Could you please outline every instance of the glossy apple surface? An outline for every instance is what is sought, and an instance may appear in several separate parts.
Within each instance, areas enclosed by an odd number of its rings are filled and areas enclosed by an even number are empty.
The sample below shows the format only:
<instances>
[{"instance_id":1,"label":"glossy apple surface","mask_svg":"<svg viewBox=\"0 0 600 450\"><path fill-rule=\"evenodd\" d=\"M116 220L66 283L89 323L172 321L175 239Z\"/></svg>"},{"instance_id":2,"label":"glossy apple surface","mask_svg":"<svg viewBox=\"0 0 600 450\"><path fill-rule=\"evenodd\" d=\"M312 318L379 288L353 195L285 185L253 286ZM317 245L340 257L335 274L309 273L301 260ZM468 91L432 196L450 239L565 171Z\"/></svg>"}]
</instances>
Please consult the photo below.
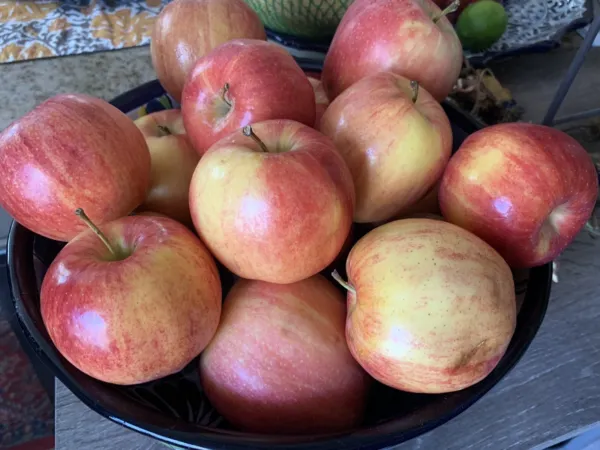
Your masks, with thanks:
<instances>
[{"instance_id":1,"label":"glossy apple surface","mask_svg":"<svg viewBox=\"0 0 600 450\"><path fill-rule=\"evenodd\" d=\"M307 77L312 86L315 94L316 110L315 124L314 128L319 129L322 116L330 103L324 90L321 81L317 79L312 77Z\"/></svg>"},{"instance_id":2,"label":"glossy apple surface","mask_svg":"<svg viewBox=\"0 0 600 450\"><path fill-rule=\"evenodd\" d=\"M431 188L441 175L452 151L452 134L449 120L439 103L424 89L418 89L417 101L413 103L413 91L407 79L389 72L383 72L360 80L332 102L322 118L320 130L332 139L352 172L356 193L355 222L363 223L383 221L391 218L418 201Z\"/></svg>"},{"instance_id":3,"label":"glossy apple surface","mask_svg":"<svg viewBox=\"0 0 600 450\"><path fill-rule=\"evenodd\" d=\"M129 216L103 225L101 229L115 250L115 257L92 231L84 231L64 247L50 266L43 280L40 297L42 317L50 336L60 353L76 367L86 374L102 381L123 385L137 384L157 379L179 371L203 350L215 333L219 322L221 307L221 286L216 265L207 249L192 232L172 219L147 216Z\"/></svg>"},{"instance_id":4,"label":"glossy apple surface","mask_svg":"<svg viewBox=\"0 0 600 450\"><path fill-rule=\"evenodd\" d=\"M435 24L432 19L440 14L440 8L430 0L356 0L351 4L337 29L324 63L322 79L325 91L331 100L335 99L340 93L362 78L383 71L390 71L419 82L426 89L439 101L443 100L451 90L458 78L463 62L462 47L453 27L446 18L442 16Z\"/></svg>"},{"instance_id":5,"label":"glossy apple surface","mask_svg":"<svg viewBox=\"0 0 600 450\"><path fill-rule=\"evenodd\" d=\"M351 227L354 196L351 174L330 139L308 126L292 121L278 120L262 122L252 126L255 134L266 146L266 152L253 140L238 131L214 145L201 159L194 173L190 188L190 207L195 228L215 256L231 271L241 277L279 283L291 283L314 275L331 263L339 253Z\"/></svg>"},{"instance_id":6,"label":"glossy apple surface","mask_svg":"<svg viewBox=\"0 0 600 450\"><path fill-rule=\"evenodd\" d=\"M359 240L350 253L346 267L350 283L356 292L349 291L346 336L350 350L362 367L376 379L393 388L416 393L445 393L463 389L485 378L494 368L504 354L515 330L516 310L514 283L510 268L497 252L475 235L445 221L422 218L400 220L378 227Z\"/></svg>"},{"instance_id":7,"label":"glossy apple surface","mask_svg":"<svg viewBox=\"0 0 600 450\"><path fill-rule=\"evenodd\" d=\"M136 126L141 130L145 137L151 156L151 186L145 201L138 209L138 211L149 210L164 214L190 227L193 226L189 209L189 187L194 170L200 158L189 142L185 133L181 111L174 109L156 112L142 117L135 121Z\"/></svg>"},{"instance_id":8,"label":"glossy apple surface","mask_svg":"<svg viewBox=\"0 0 600 450\"><path fill-rule=\"evenodd\" d=\"M17 221L35 233L60 241L68 241L86 227L74 214L75 208L82 207L94 222L101 224L129 214L144 201L150 183L150 155L144 138L131 119L110 104L100 99L80 94L63 94L50 98L13 123L0 134L0 205Z\"/></svg>"},{"instance_id":9,"label":"glossy apple surface","mask_svg":"<svg viewBox=\"0 0 600 450\"><path fill-rule=\"evenodd\" d=\"M452 158L443 176L439 196L441 210L447 220L473 232L494 247L513 268L525 268L542 265L556 258L581 230L592 213L598 194L598 178L593 162L584 148L574 139L561 131L539 125L523 123L511 123L488 127L471 135Z\"/></svg>"},{"instance_id":10,"label":"glossy apple surface","mask_svg":"<svg viewBox=\"0 0 600 450\"><path fill-rule=\"evenodd\" d=\"M340 251L336 257L326 268L321 271L321 274L331 281L335 281L331 274L335 271L345 276L345 264L348 256L353 246L356 242L358 238L358 234L356 224L352 224L351 228L345 241Z\"/></svg>"},{"instance_id":11,"label":"glossy apple surface","mask_svg":"<svg viewBox=\"0 0 600 450\"><path fill-rule=\"evenodd\" d=\"M239 280L232 289L223 304L223 317L216 335L202 355L200 362L200 374L205 393L218 412L238 428L250 432L284 434L304 434L341 431L359 424L364 413L370 379L351 356L344 337L344 327L346 311L343 295L328 281L318 275L292 284L280 285L257 281Z\"/></svg>"},{"instance_id":12,"label":"glossy apple surface","mask_svg":"<svg viewBox=\"0 0 600 450\"><path fill-rule=\"evenodd\" d=\"M265 30L258 16L243 0L175 0L165 6L155 21L151 42L152 61L159 80L167 92L179 102L187 76L198 60L213 49L232 39L245 38L266 40Z\"/></svg>"},{"instance_id":13,"label":"glossy apple surface","mask_svg":"<svg viewBox=\"0 0 600 450\"><path fill-rule=\"evenodd\" d=\"M276 44L255 40L240 39L229 42L219 47L200 60L193 70L186 84L182 100L182 109L185 127L192 143L198 152L203 152L220 139L253 123L274 119L289 119L311 126L315 124L315 96L311 85L303 71L288 52Z\"/></svg>"}]
</instances>

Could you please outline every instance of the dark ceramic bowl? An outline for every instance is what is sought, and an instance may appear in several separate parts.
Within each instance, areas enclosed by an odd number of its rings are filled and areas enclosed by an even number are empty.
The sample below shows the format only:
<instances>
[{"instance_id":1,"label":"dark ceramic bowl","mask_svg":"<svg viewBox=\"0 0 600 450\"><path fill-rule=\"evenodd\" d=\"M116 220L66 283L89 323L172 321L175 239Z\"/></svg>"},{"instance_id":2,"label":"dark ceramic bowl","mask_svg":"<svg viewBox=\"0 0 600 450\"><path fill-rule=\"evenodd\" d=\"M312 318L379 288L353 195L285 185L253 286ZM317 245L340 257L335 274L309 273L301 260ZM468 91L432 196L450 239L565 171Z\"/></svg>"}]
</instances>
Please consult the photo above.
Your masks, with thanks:
<instances>
[{"instance_id":1,"label":"dark ceramic bowl","mask_svg":"<svg viewBox=\"0 0 600 450\"><path fill-rule=\"evenodd\" d=\"M506 353L496 368L485 380L465 390L445 395L417 395L396 391L379 384L372 391L364 424L358 428L339 434L300 436L276 436L258 435L238 432L227 425L204 397L197 377L196 360L181 372L167 378L143 385L127 387L111 385L92 379L75 368L61 356L49 338L41 318L39 304L39 286L47 267L63 245L37 235L15 222L10 231L8 247L8 264L13 306L24 334L37 355L64 384L85 404L103 416L126 427L169 444L185 448L234 449L378 449L403 442L439 426L459 414L479 399L505 376L522 356L534 337L544 317L550 292L551 280L551 265L545 265L515 278L517 294L523 302L514 336ZM156 80L115 98L112 103L125 112L133 111L164 94L160 84ZM444 107L452 123L455 150L465 137L477 129L477 124L448 103ZM223 272L224 289L229 287L232 278Z\"/></svg>"}]
</instances>

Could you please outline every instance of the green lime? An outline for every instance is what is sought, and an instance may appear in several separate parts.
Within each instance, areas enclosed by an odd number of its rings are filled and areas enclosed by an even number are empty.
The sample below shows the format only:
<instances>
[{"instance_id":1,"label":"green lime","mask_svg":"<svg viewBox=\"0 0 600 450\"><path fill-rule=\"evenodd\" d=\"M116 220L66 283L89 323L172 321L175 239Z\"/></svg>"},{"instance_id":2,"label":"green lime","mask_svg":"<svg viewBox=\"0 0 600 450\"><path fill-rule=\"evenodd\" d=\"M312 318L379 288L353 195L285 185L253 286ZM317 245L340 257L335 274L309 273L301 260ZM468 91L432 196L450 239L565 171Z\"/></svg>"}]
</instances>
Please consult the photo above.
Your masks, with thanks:
<instances>
[{"instance_id":1,"label":"green lime","mask_svg":"<svg viewBox=\"0 0 600 450\"><path fill-rule=\"evenodd\" d=\"M481 0L466 7L459 17L456 26L456 30L459 38L464 48L473 51L482 51L487 49L497 41L503 34L506 29L508 20L506 12L503 6L499 3L493 0Z\"/></svg>"}]
</instances>

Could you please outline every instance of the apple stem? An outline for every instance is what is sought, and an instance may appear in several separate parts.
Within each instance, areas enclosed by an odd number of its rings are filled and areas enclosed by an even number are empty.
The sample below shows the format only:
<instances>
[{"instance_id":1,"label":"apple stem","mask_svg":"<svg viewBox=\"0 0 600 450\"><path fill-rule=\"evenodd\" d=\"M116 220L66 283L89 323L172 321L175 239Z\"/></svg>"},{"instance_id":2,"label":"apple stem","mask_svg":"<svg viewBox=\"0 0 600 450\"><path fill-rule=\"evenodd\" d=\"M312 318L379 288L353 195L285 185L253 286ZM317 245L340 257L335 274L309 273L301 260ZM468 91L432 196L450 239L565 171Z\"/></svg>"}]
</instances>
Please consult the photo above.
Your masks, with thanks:
<instances>
[{"instance_id":1,"label":"apple stem","mask_svg":"<svg viewBox=\"0 0 600 450\"><path fill-rule=\"evenodd\" d=\"M109 250L113 256L116 256L116 253L106 237L101 231L91 220L86 214L82 208L78 208L75 213L99 238Z\"/></svg>"},{"instance_id":2,"label":"apple stem","mask_svg":"<svg viewBox=\"0 0 600 450\"><path fill-rule=\"evenodd\" d=\"M411 82L410 80L410 86L412 90L412 95L411 99L413 103L413 104L417 102L419 91L419 85L417 81L412 80Z\"/></svg>"},{"instance_id":3,"label":"apple stem","mask_svg":"<svg viewBox=\"0 0 600 450\"><path fill-rule=\"evenodd\" d=\"M335 281L337 282L344 288L348 291L355 295L356 295L356 291L354 287L349 283L343 280L342 278L337 271L338 270L334 270L331 274Z\"/></svg>"},{"instance_id":4,"label":"apple stem","mask_svg":"<svg viewBox=\"0 0 600 450\"><path fill-rule=\"evenodd\" d=\"M161 136L168 136L172 134L169 128L165 126L161 125L157 125L158 129L161 134Z\"/></svg>"},{"instance_id":5,"label":"apple stem","mask_svg":"<svg viewBox=\"0 0 600 450\"><path fill-rule=\"evenodd\" d=\"M227 97L230 87L229 83L225 83L225 84L221 92L221 96L224 102L230 107L232 106L230 101Z\"/></svg>"},{"instance_id":6,"label":"apple stem","mask_svg":"<svg viewBox=\"0 0 600 450\"><path fill-rule=\"evenodd\" d=\"M266 146L259 137L255 134L250 125L246 125L242 130L243 134L248 137L250 137L260 146L262 151L268 154L268 150Z\"/></svg>"},{"instance_id":7,"label":"apple stem","mask_svg":"<svg viewBox=\"0 0 600 450\"><path fill-rule=\"evenodd\" d=\"M437 15L435 15L432 19L434 23L437 23L441 18L458 10L458 9L460 5L460 0L455 0L452 2L444 9Z\"/></svg>"}]
</instances>

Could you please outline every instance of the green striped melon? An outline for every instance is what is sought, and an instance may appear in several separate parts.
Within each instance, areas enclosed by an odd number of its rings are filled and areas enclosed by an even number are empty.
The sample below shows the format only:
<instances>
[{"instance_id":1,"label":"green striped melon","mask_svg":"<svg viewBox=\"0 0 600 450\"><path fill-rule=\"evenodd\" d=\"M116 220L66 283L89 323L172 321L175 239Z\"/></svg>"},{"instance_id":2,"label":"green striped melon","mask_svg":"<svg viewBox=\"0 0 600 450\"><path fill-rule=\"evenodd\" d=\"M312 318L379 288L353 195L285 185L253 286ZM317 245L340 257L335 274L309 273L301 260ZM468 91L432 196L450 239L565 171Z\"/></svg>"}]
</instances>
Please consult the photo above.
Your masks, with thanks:
<instances>
[{"instance_id":1,"label":"green striped melon","mask_svg":"<svg viewBox=\"0 0 600 450\"><path fill-rule=\"evenodd\" d=\"M349 5L354 0L245 0L257 13L266 27L274 31L300 37L315 39L327 38L333 36L336 28Z\"/></svg>"}]
</instances>

